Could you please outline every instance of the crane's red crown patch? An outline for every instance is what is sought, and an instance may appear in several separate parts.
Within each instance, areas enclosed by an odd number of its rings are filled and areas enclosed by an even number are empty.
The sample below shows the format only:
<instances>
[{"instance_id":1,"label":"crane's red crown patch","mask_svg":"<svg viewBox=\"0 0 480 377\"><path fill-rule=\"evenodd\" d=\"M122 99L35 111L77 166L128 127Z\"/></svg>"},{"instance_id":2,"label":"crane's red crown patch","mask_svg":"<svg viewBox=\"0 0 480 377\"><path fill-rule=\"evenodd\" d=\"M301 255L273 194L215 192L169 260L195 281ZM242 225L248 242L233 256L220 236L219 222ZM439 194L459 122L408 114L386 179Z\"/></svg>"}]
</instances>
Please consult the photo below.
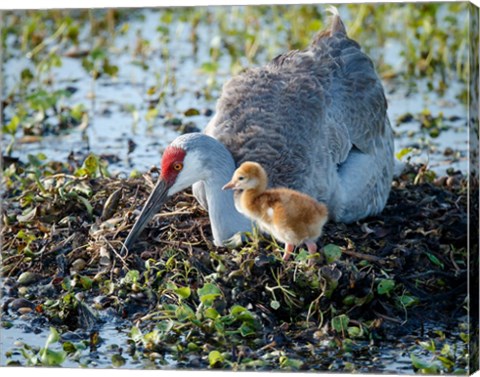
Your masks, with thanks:
<instances>
[{"instance_id":1,"label":"crane's red crown patch","mask_svg":"<svg viewBox=\"0 0 480 377\"><path fill-rule=\"evenodd\" d=\"M186 154L185 150L179 147L172 146L168 146L165 150L162 158L161 169L161 177L170 184L174 182L181 169L176 169L173 167L177 164L183 164L184 159Z\"/></svg>"}]
</instances>

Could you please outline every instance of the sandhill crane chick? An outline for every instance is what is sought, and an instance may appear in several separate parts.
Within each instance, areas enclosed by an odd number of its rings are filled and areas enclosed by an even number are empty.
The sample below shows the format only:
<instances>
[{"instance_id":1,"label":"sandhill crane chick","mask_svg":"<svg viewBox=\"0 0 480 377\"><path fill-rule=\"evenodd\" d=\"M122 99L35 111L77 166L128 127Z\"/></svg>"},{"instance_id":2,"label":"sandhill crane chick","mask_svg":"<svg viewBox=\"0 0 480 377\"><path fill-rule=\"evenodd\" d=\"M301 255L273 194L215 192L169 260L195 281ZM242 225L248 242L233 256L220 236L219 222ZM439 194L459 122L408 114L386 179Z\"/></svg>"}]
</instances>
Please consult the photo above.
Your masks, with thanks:
<instances>
[{"instance_id":1,"label":"sandhill crane chick","mask_svg":"<svg viewBox=\"0 0 480 377\"><path fill-rule=\"evenodd\" d=\"M287 188L279 188L267 189L268 179L266 172L260 164L253 162L244 162L234 173L231 181L226 184L223 189L241 190L240 195L236 195L235 205L238 211L256 222L262 230L268 233L281 242L285 243L285 253L283 259L287 261L296 246L305 243L310 254L317 253L316 241L321 236L323 227L328 218L328 211L326 206L307 195Z\"/></svg>"}]
</instances>

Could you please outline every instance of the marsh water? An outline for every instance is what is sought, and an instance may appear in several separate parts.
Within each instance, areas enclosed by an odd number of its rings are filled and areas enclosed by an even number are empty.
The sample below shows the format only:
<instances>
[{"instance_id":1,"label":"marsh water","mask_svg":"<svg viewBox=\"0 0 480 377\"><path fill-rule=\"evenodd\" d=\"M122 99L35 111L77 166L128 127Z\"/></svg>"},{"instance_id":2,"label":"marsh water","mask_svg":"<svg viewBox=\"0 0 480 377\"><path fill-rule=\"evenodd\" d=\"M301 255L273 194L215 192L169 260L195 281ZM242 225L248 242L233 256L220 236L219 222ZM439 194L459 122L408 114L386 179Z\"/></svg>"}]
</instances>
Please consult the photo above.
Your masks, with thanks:
<instances>
[{"instance_id":1,"label":"marsh water","mask_svg":"<svg viewBox=\"0 0 480 377\"><path fill-rule=\"evenodd\" d=\"M178 135L178 131L167 120L178 120L202 130L214 114L216 98L220 95L221 87L232 75L232 58L227 54L219 55L217 67L210 72L204 68L212 60L211 49L220 49L222 35L216 23L200 23L195 31L198 40L192 44L191 27L185 20L169 23L170 38L163 38L158 29L162 12L158 10L143 10L132 20L125 34L112 36L109 52L119 69L116 77L101 77L94 80L82 67L80 59L64 57L61 67L55 68L50 74L55 76L51 89L72 88L73 93L65 104L81 104L89 114L89 122L85 130L72 129L59 135L44 135L40 140L20 139L13 156L25 156L29 153L45 153L49 159L65 160L72 152L81 156L91 152L113 156L110 166L112 171L128 175L134 168L141 172L159 163L163 149ZM458 98L465 89L465 83L451 79L445 92L439 95L428 85L440 77L407 79L398 78L383 80L389 105L388 113L396 135L396 151L411 147L412 161L425 163L443 175L448 167L467 171L468 134L466 105ZM243 62L245 67L258 65L287 50L286 35L275 34L267 28L257 43L274 46L259 53L255 62ZM31 60L19 50L12 50L5 63L4 76L6 93L17 84L21 71L32 66ZM396 72L404 61L402 39L388 38L382 51L382 62ZM445 120L440 133L432 138L429 129L422 128L418 118L398 125L397 120L406 114L416 115L426 111L435 117L443 116ZM141 56L134 56L134 48L145 41L149 42ZM79 50L92 48L88 43L78 45ZM158 102L155 112L150 112L152 102ZM446 158L445 151L448 147L454 151ZM226 11L227 15L233 19L236 13ZM132 148L129 140L137 146Z\"/></svg>"},{"instance_id":2,"label":"marsh water","mask_svg":"<svg viewBox=\"0 0 480 377\"><path fill-rule=\"evenodd\" d=\"M50 160L82 159L91 152L108 159L111 173L127 178L133 171L144 172L159 162L164 148L184 129L202 130L215 113L215 102L220 94L222 84L242 68L262 64L288 48L288 29L278 30L258 18L260 34L256 40L257 45L241 48L236 52L228 53L218 19L224 17L235 26L237 16L243 14L244 8L220 9L207 12L211 22L198 22L192 30L191 21L173 17L168 23L162 9L135 10L121 30L107 36L109 61L118 67L118 74L111 76L105 73L94 78L84 68L76 53L93 49L94 40L88 27L81 29L79 41L73 51L63 51L61 64L43 75L52 90L69 88L71 95L60 100L65 107L81 104L82 111L88 114L88 124L33 138L18 132L11 156L25 159L28 154L43 153ZM432 88L432 81L440 80L439 74L407 80L401 75L388 73L401 70L406 61L404 39L387 36L380 52L369 46L369 51L378 64L388 67L382 76L389 105L388 113L396 136L396 152L410 148L402 158L425 163L439 175L445 175L448 168L466 173L468 166L468 144L467 109L461 98L465 83L453 76L441 94ZM413 373L410 352L422 355L422 350L415 346L416 342L428 339L428 331L445 330L432 322L430 329L414 329L409 338L384 343L374 351L355 359L356 372ZM22 360L19 349L24 344L40 347L44 345L49 333L45 323L31 323L32 316L26 315L19 318L8 318L14 326L1 329L0 365L5 365L7 351L11 360ZM126 337L132 325L107 317L100 331L103 341L96 352L76 361L68 360L62 365L69 367L84 365L91 367L108 367L112 365L111 354L120 347L127 348ZM4 70L4 96L20 85L19 78L25 69L36 70L28 52L21 50L13 37L7 37ZM159 368L154 363L126 358L123 368ZM422 125L422 116L440 120L433 129ZM339 355L337 369L345 371L345 363L353 357ZM167 357L165 368L175 368L178 362ZM254 57L233 57L252 52L253 47L257 49ZM8 106L5 111L7 119L15 114ZM52 40L46 43L46 49L58 41ZM352 17L349 12L346 21L347 29ZM363 45L362 34L356 39ZM4 135L4 146L10 142ZM67 336L86 336L80 333ZM201 17L208 15L202 10ZM362 347L369 348L367 341Z\"/></svg>"}]
</instances>

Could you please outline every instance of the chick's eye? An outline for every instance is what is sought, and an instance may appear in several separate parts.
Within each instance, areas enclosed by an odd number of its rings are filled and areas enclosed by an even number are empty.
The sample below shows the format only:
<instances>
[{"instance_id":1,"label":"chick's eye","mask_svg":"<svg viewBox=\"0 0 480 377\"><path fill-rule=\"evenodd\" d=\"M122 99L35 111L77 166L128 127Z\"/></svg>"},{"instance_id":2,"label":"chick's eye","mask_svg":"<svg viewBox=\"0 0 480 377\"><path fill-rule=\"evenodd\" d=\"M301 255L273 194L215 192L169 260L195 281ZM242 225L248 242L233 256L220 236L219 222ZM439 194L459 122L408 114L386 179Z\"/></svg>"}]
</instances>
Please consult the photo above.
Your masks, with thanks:
<instances>
[{"instance_id":1,"label":"chick's eye","mask_svg":"<svg viewBox=\"0 0 480 377\"><path fill-rule=\"evenodd\" d=\"M181 163L176 163L173 165L173 169L176 171L179 171L183 169L183 164Z\"/></svg>"},{"instance_id":2,"label":"chick's eye","mask_svg":"<svg viewBox=\"0 0 480 377\"><path fill-rule=\"evenodd\" d=\"M240 181L244 180L244 177L243 176L239 176L238 179Z\"/></svg>"}]
</instances>

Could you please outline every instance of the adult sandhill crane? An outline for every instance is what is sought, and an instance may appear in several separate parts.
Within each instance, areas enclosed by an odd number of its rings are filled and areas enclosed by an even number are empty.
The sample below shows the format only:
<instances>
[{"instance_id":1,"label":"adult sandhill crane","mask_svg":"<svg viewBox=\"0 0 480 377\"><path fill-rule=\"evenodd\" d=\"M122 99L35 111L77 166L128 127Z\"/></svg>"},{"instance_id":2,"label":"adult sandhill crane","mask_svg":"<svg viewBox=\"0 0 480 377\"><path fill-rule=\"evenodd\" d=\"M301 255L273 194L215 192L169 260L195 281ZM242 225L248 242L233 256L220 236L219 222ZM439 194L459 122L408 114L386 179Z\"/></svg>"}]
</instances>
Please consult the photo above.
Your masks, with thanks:
<instances>
[{"instance_id":1,"label":"adult sandhill crane","mask_svg":"<svg viewBox=\"0 0 480 377\"><path fill-rule=\"evenodd\" d=\"M124 244L125 249L130 248L145 226L168 197L192 185L195 198L208 210L215 245L222 246L235 234L252 230L252 223L235 209L232 191L222 191L222 187L229 181L238 165L245 161L254 161L261 164L267 172L271 187L282 186L305 193L326 204L332 221L349 223L380 212L384 207L390 190L394 167L392 130L386 113L387 104L382 86L370 58L362 52L358 43L348 38L346 30L336 8L330 7L332 15L329 28L317 34L309 47L301 51L291 51L277 57L263 67L249 69L228 81L224 86L213 117L203 133L195 133L179 136L165 150L161 165L161 175Z\"/></svg>"}]
</instances>

